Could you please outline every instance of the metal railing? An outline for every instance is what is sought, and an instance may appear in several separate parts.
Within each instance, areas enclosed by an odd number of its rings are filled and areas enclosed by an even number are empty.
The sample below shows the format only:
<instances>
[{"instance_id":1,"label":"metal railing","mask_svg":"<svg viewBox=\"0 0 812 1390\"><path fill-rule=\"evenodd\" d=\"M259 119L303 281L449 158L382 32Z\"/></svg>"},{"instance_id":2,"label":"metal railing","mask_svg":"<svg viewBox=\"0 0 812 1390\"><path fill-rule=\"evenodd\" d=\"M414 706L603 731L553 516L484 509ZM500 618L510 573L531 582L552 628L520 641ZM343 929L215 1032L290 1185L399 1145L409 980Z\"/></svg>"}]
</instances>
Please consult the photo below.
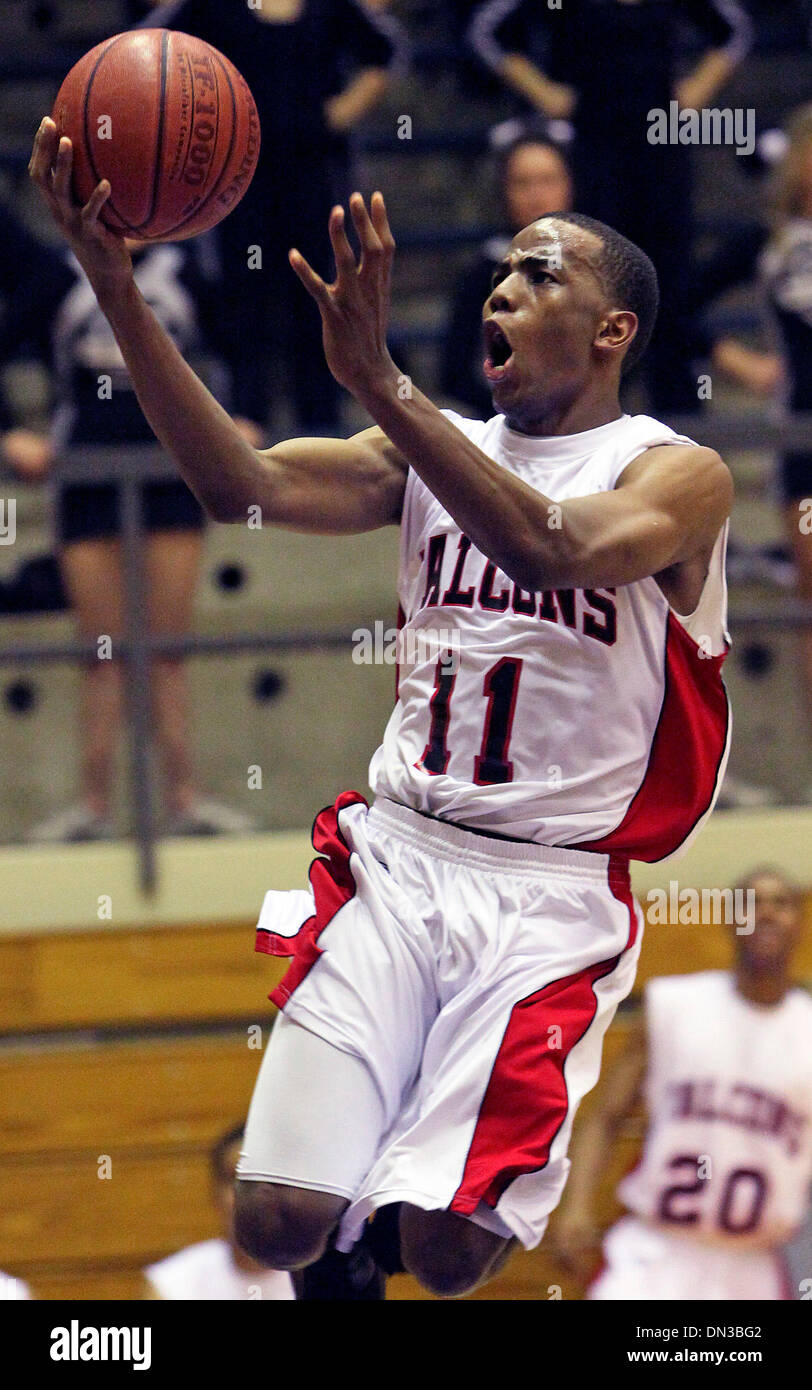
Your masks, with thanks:
<instances>
[{"instance_id":1,"label":"metal railing","mask_svg":"<svg viewBox=\"0 0 812 1390\"><path fill-rule=\"evenodd\" d=\"M156 850L158 839L149 755L150 727L150 664L155 656L210 656L232 652L328 649L352 645L351 630L297 631L244 631L216 637L193 634L182 637L156 637L147 632L146 577L141 491L143 483L177 477L177 469L157 445L123 450L88 449L67 454L60 461L57 476L59 484L97 482L101 476L120 488L126 636L115 644L118 659L123 663L126 677L130 780L141 889L152 894L157 883ZM721 451L810 447L812 453L812 413L779 422L763 417L713 415L675 419L669 422L676 430ZM94 642L9 643L0 648L0 665L65 663L80 664L99 657ZM797 629L812 626L812 605L789 600L783 595L779 612L762 606L731 612L730 627L735 631L763 628Z\"/></svg>"}]
</instances>

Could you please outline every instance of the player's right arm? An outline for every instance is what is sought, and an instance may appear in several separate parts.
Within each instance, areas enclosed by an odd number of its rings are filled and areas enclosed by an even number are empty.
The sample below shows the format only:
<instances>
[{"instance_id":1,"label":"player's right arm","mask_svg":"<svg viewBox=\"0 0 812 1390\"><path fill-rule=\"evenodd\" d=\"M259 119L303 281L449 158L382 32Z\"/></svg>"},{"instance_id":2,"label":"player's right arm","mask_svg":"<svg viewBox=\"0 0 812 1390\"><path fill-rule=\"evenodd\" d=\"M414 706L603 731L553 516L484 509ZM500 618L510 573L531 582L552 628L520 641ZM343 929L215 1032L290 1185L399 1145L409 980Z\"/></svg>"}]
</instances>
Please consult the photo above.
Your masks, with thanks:
<instances>
[{"instance_id":1,"label":"player's right arm","mask_svg":"<svg viewBox=\"0 0 812 1390\"><path fill-rule=\"evenodd\" d=\"M602 1073L590 1111L575 1128L570 1149L571 1169L562 1200L551 1224L551 1241L557 1256L569 1271L585 1279L594 1267L601 1234L596 1206L598 1190L606 1170L607 1160L620 1129L639 1105L647 1063L647 1041L643 1010L628 1020L626 1041L622 1052L610 1067Z\"/></svg>"},{"instance_id":2,"label":"player's right arm","mask_svg":"<svg viewBox=\"0 0 812 1390\"><path fill-rule=\"evenodd\" d=\"M245 521L250 507L259 507L263 522L315 533L350 533L374 529L399 520L408 465L377 426L346 440L295 439L262 452L252 447L188 365L136 287L130 255L122 239L107 231L98 215L111 190L104 180L82 210L74 203L71 192L72 147L68 139L59 140L55 123L46 117L38 131L29 170L45 199L56 223L79 261L115 334L144 415L208 514L219 521Z\"/></svg>"}]
</instances>

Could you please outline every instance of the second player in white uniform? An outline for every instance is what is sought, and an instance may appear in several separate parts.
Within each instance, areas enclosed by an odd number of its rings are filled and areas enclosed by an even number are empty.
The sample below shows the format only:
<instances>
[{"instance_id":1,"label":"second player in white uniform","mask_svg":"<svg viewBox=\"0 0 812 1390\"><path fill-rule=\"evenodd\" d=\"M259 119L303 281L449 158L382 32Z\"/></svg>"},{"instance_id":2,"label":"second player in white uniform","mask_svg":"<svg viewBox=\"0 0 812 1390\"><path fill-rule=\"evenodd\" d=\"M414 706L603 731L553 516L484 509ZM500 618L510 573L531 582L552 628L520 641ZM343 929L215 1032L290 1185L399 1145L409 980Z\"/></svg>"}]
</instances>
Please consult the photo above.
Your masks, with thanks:
<instances>
[{"instance_id":1,"label":"second player in white uniform","mask_svg":"<svg viewBox=\"0 0 812 1390\"><path fill-rule=\"evenodd\" d=\"M812 998L794 989L776 1006L766 1007L743 999L728 971L657 979L647 986L645 1002L650 1050L645 1091L650 1122L641 1163L619 1185L618 1196L633 1215L607 1237L607 1272L594 1288L592 1298L646 1298L698 1297L767 1299L784 1297L785 1277L775 1249L790 1238L805 1218L812 1178Z\"/></svg>"},{"instance_id":2,"label":"second player in white uniform","mask_svg":"<svg viewBox=\"0 0 812 1390\"><path fill-rule=\"evenodd\" d=\"M736 958L733 969L655 978L644 988L642 1033L630 1038L626 1052L603 1080L595 1112L576 1142L577 1181L562 1211L564 1257L577 1229L588 1230L595 1187L617 1124L632 1110L639 1088L648 1118L645 1140L638 1164L618 1185L617 1196L629 1212L609 1230L604 1243L605 1267L589 1290L592 1299L777 1299L791 1296L778 1250L804 1222L812 1183L812 996L790 984L787 969L800 927L798 895L780 874L759 870L747 880L754 902L750 932L734 936Z\"/></svg>"}]
</instances>

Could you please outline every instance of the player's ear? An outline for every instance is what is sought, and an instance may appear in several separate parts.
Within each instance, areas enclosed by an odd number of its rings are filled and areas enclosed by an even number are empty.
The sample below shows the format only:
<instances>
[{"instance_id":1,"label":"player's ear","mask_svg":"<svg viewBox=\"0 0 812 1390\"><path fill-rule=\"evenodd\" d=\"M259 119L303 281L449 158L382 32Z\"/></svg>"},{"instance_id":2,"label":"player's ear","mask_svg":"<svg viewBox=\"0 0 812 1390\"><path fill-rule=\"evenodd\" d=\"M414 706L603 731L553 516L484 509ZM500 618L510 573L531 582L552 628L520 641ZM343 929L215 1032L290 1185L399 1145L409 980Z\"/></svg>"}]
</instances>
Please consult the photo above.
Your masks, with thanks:
<instances>
[{"instance_id":1,"label":"player's ear","mask_svg":"<svg viewBox=\"0 0 812 1390\"><path fill-rule=\"evenodd\" d=\"M605 313L599 322L594 345L601 350L613 353L627 349L636 334L638 326L638 317L631 310L612 310Z\"/></svg>"}]
</instances>

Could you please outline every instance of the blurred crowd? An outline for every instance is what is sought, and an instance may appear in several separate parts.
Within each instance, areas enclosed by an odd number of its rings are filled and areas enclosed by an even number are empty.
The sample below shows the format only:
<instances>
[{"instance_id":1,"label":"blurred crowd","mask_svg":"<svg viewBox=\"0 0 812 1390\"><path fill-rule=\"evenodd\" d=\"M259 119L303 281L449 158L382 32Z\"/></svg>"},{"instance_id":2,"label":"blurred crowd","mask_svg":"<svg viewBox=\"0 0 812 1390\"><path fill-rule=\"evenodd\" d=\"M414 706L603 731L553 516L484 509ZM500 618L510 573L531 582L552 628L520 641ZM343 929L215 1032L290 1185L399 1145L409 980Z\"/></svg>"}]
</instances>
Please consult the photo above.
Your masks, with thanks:
<instances>
[{"instance_id":1,"label":"blurred crowd","mask_svg":"<svg viewBox=\"0 0 812 1390\"><path fill-rule=\"evenodd\" d=\"M448 0L445 18L459 103L491 97L512 114L494 126L481 151L495 173L487 238L448 294L436 386L447 404L479 417L492 411L481 368L480 319L493 268L516 230L546 213L570 208L602 219L641 244L657 266L661 292L660 320L644 363L629 383L632 406L672 420L701 412L709 371L788 412L812 412L812 56L767 129L756 105L746 150L723 151L752 174L753 215L724 220L700 243L694 209L695 149L679 140L651 142L651 116L729 106L731 89L758 52L766 20L798 55L808 51L809 15L805 0L635 0L570 0L560 9L525 0ZM252 444L269 443L283 420L288 433L341 434L348 429L347 403L323 362L318 314L286 262L294 242L321 273L330 275L327 210L365 179L356 144L365 122L393 90L405 92L422 59L409 31L415 6L391 0L212 0L128 1L123 10L130 23L177 28L214 43L242 70L257 100L264 135L259 167L247 195L215 232L181 245L135 245L137 282L184 353L203 354L210 367L209 383ZM0 399L0 455L6 468L31 487L50 475L54 498L54 560L27 576L47 593L41 607L70 604L80 636L122 633L124 601L119 490L105 461L153 443L129 385L115 341L76 264L59 249L44 247L8 203L0 227L0 366L26 355L45 365L51 384L51 419L33 426ZM154 635L183 636L191 625L205 523L196 500L181 480L157 476L143 485L149 628ZM111 786L123 696L119 665L95 662L83 675L81 784L76 801L31 830L38 840L96 839L112 835ZM192 768L189 702L183 661L165 656L153 662L154 732L163 770L168 823L177 834L249 830L245 817L205 795ZM802 505L812 494L812 448L783 451L774 483L800 598L812 601L812 532ZM761 342L714 330L709 308L736 286L745 287L765 324ZM800 635L801 673L812 739L812 627ZM3 584L2 607L8 613L37 607L25 583ZM60 464L92 459L93 481L60 480ZM57 3L36 7L40 19L59 10ZM102 373L110 383L108 398L98 396ZM391 177L410 179L408 162Z\"/></svg>"}]
</instances>

